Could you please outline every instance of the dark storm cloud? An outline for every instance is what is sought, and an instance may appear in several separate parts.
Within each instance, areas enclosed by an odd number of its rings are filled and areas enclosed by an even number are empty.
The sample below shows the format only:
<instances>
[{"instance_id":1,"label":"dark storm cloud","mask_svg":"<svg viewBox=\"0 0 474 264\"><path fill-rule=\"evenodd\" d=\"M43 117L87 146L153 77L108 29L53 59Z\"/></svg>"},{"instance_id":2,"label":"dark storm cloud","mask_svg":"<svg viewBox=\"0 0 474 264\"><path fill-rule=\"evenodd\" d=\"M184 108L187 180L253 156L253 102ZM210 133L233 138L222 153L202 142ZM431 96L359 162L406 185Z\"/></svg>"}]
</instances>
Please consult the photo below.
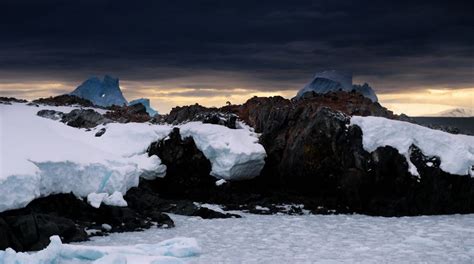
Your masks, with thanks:
<instances>
[{"instance_id":1,"label":"dark storm cloud","mask_svg":"<svg viewBox=\"0 0 474 264\"><path fill-rule=\"evenodd\" d=\"M143 1L103 0L85 1L45 0L39 1L5 0L0 3L0 77L3 81L33 79L52 79L75 83L90 75L110 73L130 81L159 80L204 75L219 71L232 72L246 79L249 86L255 80L255 89L272 90L295 88L307 81L314 72L332 68L351 71L365 80L375 82L380 92L427 85L444 85L450 87L474 87L474 25L472 1L270 1ZM193 88L211 88L223 85L209 82L209 87L201 83L182 85Z\"/></svg>"}]
</instances>

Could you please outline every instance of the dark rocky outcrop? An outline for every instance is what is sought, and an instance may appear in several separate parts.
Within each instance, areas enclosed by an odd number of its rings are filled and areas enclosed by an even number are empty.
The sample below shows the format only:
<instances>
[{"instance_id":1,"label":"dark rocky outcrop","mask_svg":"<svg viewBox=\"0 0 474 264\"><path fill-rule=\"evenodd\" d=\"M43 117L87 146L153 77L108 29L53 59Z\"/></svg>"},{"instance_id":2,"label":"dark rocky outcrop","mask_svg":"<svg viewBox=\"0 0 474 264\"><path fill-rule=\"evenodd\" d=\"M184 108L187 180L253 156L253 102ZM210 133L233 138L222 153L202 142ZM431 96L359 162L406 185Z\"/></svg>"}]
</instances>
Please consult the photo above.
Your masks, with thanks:
<instances>
[{"instance_id":1,"label":"dark rocky outcrop","mask_svg":"<svg viewBox=\"0 0 474 264\"><path fill-rule=\"evenodd\" d=\"M31 104L39 104L55 106L76 106L91 107L95 107L99 108L100 107L94 105L91 101L73 95L69 95L67 94L65 95L61 95L53 97L44 98L40 98L35 100L33 100Z\"/></svg>"},{"instance_id":2,"label":"dark rocky outcrop","mask_svg":"<svg viewBox=\"0 0 474 264\"><path fill-rule=\"evenodd\" d=\"M44 198L40 198L32 202L24 208L0 213L0 245L0 249L11 247L16 250L26 251L42 249L49 244L49 237L53 235L59 235L64 243L87 240L90 235L99 235L111 232L135 231L150 227L153 225L170 227L174 226L172 220L166 215L154 210L153 214L145 214L126 207L118 207L103 205L98 208L91 207L84 201L77 199L73 194L58 194ZM92 229L97 231L93 234L87 234L86 229ZM111 229L104 229L101 224L107 224L111 226Z\"/></svg>"},{"instance_id":3,"label":"dark rocky outcrop","mask_svg":"<svg viewBox=\"0 0 474 264\"><path fill-rule=\"evenodd\" d=\"M193 139L189 137L182 139L179 133L179 128L174 128L167 138L156 142L152 143L148 149L148 155L157 155L167 167L167 172L165 178L158 178L155 182L156 189L159 193L171 198L180 198L185 197L188 199L198 198L207 195L201 192L212 192L215 186L216 179L209 175L211 170L211 164L200 150L197 149Z\"/></svg>"},{"instance_id":4,"label":"dark rocky outcrop","mask_svg":"<svg viewBox=\"0 0 474 264\"><path fill-rule=\"evenodd\" d=\"M14 98L15 97L0 97L0 104L4 104L19 103L24 103L28 102L27 100Z\"/></svg>"},{"instance_id":5,"label":"dark rocky outcrop","mask_svg":"<svg viewBox=\"0 0 474 264\"><path fill-rule=\"evenodd\" d=\"M63 118L64 114L64 113L59 111L53 110L44 109L37 112L37 115L41 117L46 118L53 120L60 120Z\"/></svg>"},{"instance_id":6,"label":"dark rocky outcrop","mask_svg":"<svg viewBox=\"0 0 474 264\"><path fill-rule=\"evenodd\" d=\"M260 98L256 97L239 106L224 109L231 113L236 113L243 120L261 134L260 141L267 153L266 163L261 175L251 180L228 183L218 187L212 185L208 170L197 170L191 173L186 167L196 167L197 160L191 158L193 151L184 151L183 141L177 135L171 135L168 144L157 143L151 153L158 155L168 167L175 168L160 183L156 191L163 193L173 193L175 198L185 198L189 196L200 201L224 204L228 208L264 213L278 211L278 205L285 203L304 204L304 208L316 213L349 212L389 216L458 213L474 212L474 180L467 176L451 175L441 170L436 157L426 157L413 145L410 160L417 166L420 176L414 176L409 173L407 160L392 147L380 147L370 154L362 148L362 130L358 127L349 125L350 115L379 116L395 119L401 118L379 105L356 93L339 92L324 94L306 94L300 99L291 101L280 97ZM181 111L190 115L208 111L202 107L194 106ZM192 192L182 192L185 186L192 186ZM265 206L268 210L256 210L257 206ZM176 120L193 120L191 116ZM432 160L433 165L427 167L427 160ZM190 152L189 156L175 153ZM200 158L199 164L206 164ZM193 145L190 141L186 145Z\"/></svg>"},{"instance_id":7,"label":"dark rocky outcrop","mask_svg":"<svg viewBox=\"0 0 474 264\"><path fill-rule=\"evenodd\" d=\"M99 113L91 109L75 109L70 112L62 116L61 121L69 126L80 128L92 128L102 124L112 122Z\"/></svg>"},{"instance_id":8,"label":"dark rocky outcrop","mask_svg":"<svg viewBox=\"0 0 474 264\"><path fill-rule=\"evenodd\" d=\"M176 125L186 122L193 121L200 121L204 123L216 124L225 126L234 129L236 128L237 114L236 116L235 106L230 105L225 107L219 108L209 108L196 104L194 105L186 106L180 106L173 108L169 114L161 117L161 119L157 122L163 122Z\"/></svg>"},{"instance_id":9,"label":"dark rocky outcrop","mask_svg":"<svg viewBox=\"0 0 474 264\"><path fill-rule=\"evenodd\" d=\"M140 104L136 104L129 106L113 106L109 107L109 111L104 114L104 117L119 123L138 122L147 122L151 120L151 117L147 114L146 108L143 104L139 103Z\"/></svg>"}]
</instances>

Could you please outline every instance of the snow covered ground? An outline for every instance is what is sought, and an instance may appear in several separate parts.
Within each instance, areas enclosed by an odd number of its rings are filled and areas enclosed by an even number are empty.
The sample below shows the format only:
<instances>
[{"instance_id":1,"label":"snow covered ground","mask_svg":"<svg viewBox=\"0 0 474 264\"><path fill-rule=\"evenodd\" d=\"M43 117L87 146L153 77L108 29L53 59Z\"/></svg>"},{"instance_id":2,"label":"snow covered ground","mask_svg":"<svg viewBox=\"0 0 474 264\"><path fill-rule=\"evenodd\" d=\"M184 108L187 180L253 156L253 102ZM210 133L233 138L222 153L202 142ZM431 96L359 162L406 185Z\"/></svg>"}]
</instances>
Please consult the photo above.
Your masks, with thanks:
<instances>
[{"instance_id":1,"label":"snow covered ground","mask_svg":"<svg viewBox=\"0 0 474 264\"><path fill-rule=\"evenodd\" d=\"M140 176L148 178L165 176L166 167L157 156L148 157L146 150L152 142L165 138L173 128L168 125L154 125L147 123L129 123L125 124L113 123L98 126L90 131L71 127L57 121L37 116L39 110L50 109L67 113L78 107L29 106L25 104L17 103L10 105L0 105L0 212L23 207L36 198L58 193L73 193L78 196L85 197L92 193L109 194L116 192L123 194L132 187L137 186ZM258 175L264 164L265 149L257 142L259 137L248 128L232 129L222 126L194 122L180 126L184 136L193 136L197 145L212 164L212 175L219 179L234 180ZM105 127L106 133L99 137L95 136L96 132ZM123 204L118 198L113 200Z\"/></svg>"},{"instance_id":2,"label":"snow covered ground","mask_svg":"<svg viewBox=\"0 0 474 264\"><path fill-rule=\"evenodd\" d=\"M91 246L123 246L131 243L152 244L165 239L182 236L195 238L201 249L201 255L183 259L188 263L355 263L474 263L474 215L427 216L394 218L374 217L359 215L333 215L329 216L315 215L292 216L286 215L256 215L239 213L245 217L238 219L222 219L204 220L198 217L171 215L177 227L170 229L152 229L141 232L115 234L105 237L94 237L92 241L79 244Z\"/></svg>"},{"instance_id":3,"label":"snow covered ground","mask_svg":"<svg viewBox=\"0 0 474 264\"><path fill-rule=\"evenodd\" d=\"M410 123L378 117L368 116L369 117L353 116L351 119L351 125L357 125L362 129L363 135L363 146L365 150L371 152L381 146L391 146L397 149L399 153L405 156L410 166L410 172L414 175L418 175L416 168L410 161L409 147L413 144L420 148L424 155L439 157L441 161L440 168L444 171L453 174L474 176L474 136L460 135L456 135L437 130L430 129L422 126Z\"/></svg>"}]
</instances>

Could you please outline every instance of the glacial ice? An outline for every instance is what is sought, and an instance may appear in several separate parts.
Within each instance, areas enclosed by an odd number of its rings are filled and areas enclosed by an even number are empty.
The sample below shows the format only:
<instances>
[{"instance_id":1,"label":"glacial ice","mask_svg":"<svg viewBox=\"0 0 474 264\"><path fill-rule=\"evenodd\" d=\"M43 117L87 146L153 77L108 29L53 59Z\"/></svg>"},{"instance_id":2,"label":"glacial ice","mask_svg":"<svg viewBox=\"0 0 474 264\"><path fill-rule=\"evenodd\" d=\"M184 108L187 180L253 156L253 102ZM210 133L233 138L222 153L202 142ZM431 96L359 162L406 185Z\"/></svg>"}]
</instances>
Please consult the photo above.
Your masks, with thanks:
<instances>
[{"instance_id":1,"label":"glacial ice","mask_svg":"<svg viewBox=\"0 0 474 264\"><path fill-rule=\"evenodd\" d=\"M139 99L133 100L129 102L129 105L132 105L140 103L144 105L148 114L152 117L159 113L154 109L152 108L150 104L150 100L147 98L141 98Z\"/></svg>"},{"instance_id":2,"label":"glacial ice","mask_svg":"<svg viewBox=\"0 0 474 264\"><path fill-rule=\"evenodd\" d=\"M93 77L87 80L80 85L72 92L70 94L86 99L98 106L103 106L105 107L109 106L114 105L120 106L127 105L127 101L124 97L120 89L119 84L119 80L110 76L105 75L102 81L98 77Z\"/></svg>"},{"instance_id":3,"label":"glacial ice","mask_svg":"<svg viewBox=\"0 0 474 264\"><path fill-rule=\"evenodd\" d=\"M32 253L28 253L16 252L10 248L4 251L0 251L0 263L5 264L54 264L58 263L69 264L80 263L111 264L128 263L126 264L137 263L148 263L152 264L161 263L183 263L181 259L191 257L198 256L202 251L194 238L178 237L166 240L159 243L149 244L140 244L129 246L99 246L67 245L63 244L58 236L52 236L50 245L46 249Z\"/></svg>"},{"instance_id":4,"label":"glacial ice","mask_svg":"<svg viewBox=\"0 0 474 264\"><path fill-rule=\"evenodd\" d=\"M370 99L374 102L379 101L373 89L366 83L362 85L354 84L353 86L352 80L352 76L351 74L334 70L325 71L316 73L311 82L305 85L302 89L297 92L296 98L301 97L305 93L313 91L322 94L341 90L342 91L350 92L354 90L357 92Z\"/></svg>"}]
</instances>

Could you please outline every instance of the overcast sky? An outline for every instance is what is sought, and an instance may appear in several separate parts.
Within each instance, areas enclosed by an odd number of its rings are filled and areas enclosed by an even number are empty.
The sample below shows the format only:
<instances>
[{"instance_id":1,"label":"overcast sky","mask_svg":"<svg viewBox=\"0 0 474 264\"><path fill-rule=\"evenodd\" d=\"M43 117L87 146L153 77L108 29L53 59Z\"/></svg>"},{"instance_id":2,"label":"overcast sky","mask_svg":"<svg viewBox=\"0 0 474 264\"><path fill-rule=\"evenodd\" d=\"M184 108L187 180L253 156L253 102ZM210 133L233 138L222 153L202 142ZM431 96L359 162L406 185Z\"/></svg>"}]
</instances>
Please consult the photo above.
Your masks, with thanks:
<instances>
[{"instance_id":1,"label":"overcast sky","mask_svg":"<svg viewBox=\"0 0 474 264\"><path fill-rule=\"evenodd\" d=\"M56 0L1 0L0 5L0 95L31 98L70 91L90 76L108 74L119 77L125 94L129 100L143 96L151 98L154 106L162 111L168 111L171 106L197 102L208 105L223 105L228 99L238 103L253 95L281 95L291 98L318 70L335 69L353 72L355 82L367 82L374 87L382 102L396 111L400 108L413 113L432 112L455 106L474 107L474 1L275 1L198 1L159 1L155 0L143 1L102 0L82 1Z\"/></svg>"}]
</instances>

